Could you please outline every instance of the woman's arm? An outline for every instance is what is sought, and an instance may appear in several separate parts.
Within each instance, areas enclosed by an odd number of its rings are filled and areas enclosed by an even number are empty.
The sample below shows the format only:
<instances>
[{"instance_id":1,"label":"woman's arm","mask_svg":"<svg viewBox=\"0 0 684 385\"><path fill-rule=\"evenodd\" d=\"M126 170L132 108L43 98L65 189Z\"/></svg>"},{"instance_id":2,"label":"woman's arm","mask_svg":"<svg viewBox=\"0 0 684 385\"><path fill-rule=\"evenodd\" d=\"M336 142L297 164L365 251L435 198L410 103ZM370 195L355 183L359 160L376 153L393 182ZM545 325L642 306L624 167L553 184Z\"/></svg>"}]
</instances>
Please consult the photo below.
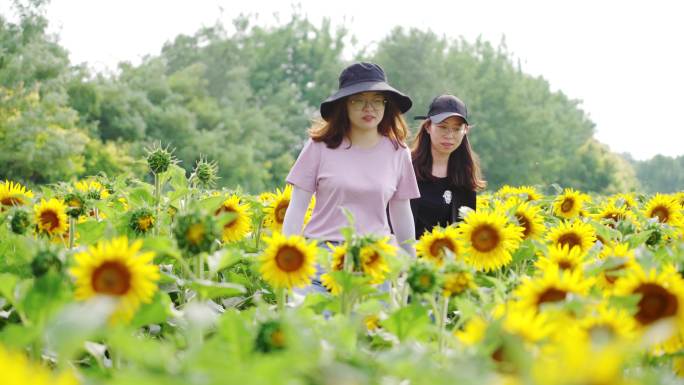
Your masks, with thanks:
<instances>
[{"instance_id":1,"label":"woman's arm","mask_svg":"<svg viewBox=\"0 0 684 385\"><path fill-rule=\"evenodd\" d=\"M304 220L307 208L308 208L313 193L302 189L296 186L293 186L293 190L289 204L285 214L282 232L284 236L297 235L301 235L303 228Z\"/></svg>"},{"instance_id":2,"label":"woman's arm","mask_svg":"<svg viewBox=\"0 0 684 385\"><path fill-rule=\"evenodd\" d=\"M392 219L392 226L399 245L412 257L416 256L415 248L413 242L415 239L415 227L409 199L403 200L390 200L389 207L390 216Z\"/></svg>"}]
</instances>

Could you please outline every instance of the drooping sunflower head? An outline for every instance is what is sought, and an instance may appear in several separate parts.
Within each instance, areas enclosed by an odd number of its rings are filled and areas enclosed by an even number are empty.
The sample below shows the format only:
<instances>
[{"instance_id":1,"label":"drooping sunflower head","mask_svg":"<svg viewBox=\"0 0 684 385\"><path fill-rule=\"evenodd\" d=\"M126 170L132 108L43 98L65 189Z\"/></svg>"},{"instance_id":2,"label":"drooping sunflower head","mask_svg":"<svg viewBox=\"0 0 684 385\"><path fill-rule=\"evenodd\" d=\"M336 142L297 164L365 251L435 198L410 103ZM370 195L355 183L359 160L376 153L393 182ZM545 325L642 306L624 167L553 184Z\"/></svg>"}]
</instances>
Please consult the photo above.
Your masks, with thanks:
<instances>
[{"instance_id":1,"label":"drooping sunflower head","mask_svg":"<svg viewBox=\"0 0 684 385\"><path fill-rule=\"evenodd\" d=\"M614 206L619 207L624 207L629 210L638 207L638 204L635 198L633 193L620 193L613 195L609 198L609 202L613 204Z\"/></svg>"},{"instance_id":2,"label":"drooping sunflower head","mask_svg":"<svg viewBox=\"0 0 684 385\"><path fill-rule=\"evenodd\" d=\"M66 212L67 208L62 201L52 198L48 201L43 200L42 198L40 203L34 206L34 211L35 221L38 231L38 232L48 234L49 236L62 235L68 230L68 222Z\"/></svg>"},{"instance_id":3,"label":"drooping sunflower head","mask_svg":"<svg viewBox=\"0 0 684 385\"><path fill-rule=\"evenodd\" d=\"M16 234L21 235L25 234L31 224L31 220L29 212L23 209L16 209L12 215L12 218L10 222L11 226L12 232Z\"/></svg>"},{"instance_id":4,"label":"drooping sunflower head","mask_svg":"<svg viewBox=\"0 0 684 385\"><path fill-rule=\"evenodd\" d=\"M87 181L79 181L75 183L76 190L82 193L89 199L95 200L99 200L108 198L110 194L108 189L96 180L92 179Z\"/></svg>"},{"instance_id":5,"label":"drooping sunflower head","mask_svg":"<svg viewBox=\"0 0 684 385\"><path fill-rule=\"evenodd\" d=\"M459 237L462 243L466 262L479 270L484 270L488 271L497 269L510 263L512 259L511 253L518 247L524 231L522 227L509 223L507 217L501 212L496 210L491 212L474 212L467 216L459 226L460 230Z\"/></svg>"},{"instance_id":6,"label":"drooping sunflower head","mask_svg":"<svg viewBox=\"0 0 684 385\"><path fill-rule=\"evenodd\" d=\"M457 229L453 227L442 228L436 227L430 232L425 232L421 237L416 246L416 251L418 256L434 263L438 266L442 266L445 262L447 255L446 250L448 250L455 255L458 255L458 233Z\"/></svg>"},{"instance_id":7,"label":"drooping sunflower head","mask_svg":"<svg viewBox=\"0 0 684 385\"><path fill-rule=\"evenodd\" d=\"M585 257L586 254L582 252L580 248L576 247L569 248L569 245L553 245L550 246L547 254L538 259L538 260L535 264L539 269L543 270L552 265L556 266L561 270L575 271L576 270L583 271L586 264Z\"/></svg>"},{"instance_id":8,"label":"drooping sunflower head","mask_svg":"<svg viewBox=\"0 0 684 385\"><path fill-rule=\"evenodd\" d=\"M273 230L274 232L278 231L282 231L282 227L287 209L291 198L292 190L292 185L288 184L284 190L277 189L274 199L270 203L270 204L265 210L266 216L265 225Z\"/></svg>"},{"instance_id":9,"label":"drooping sunflower head","mask_svg":"<svg viewBox=\"0 0 684 385\"><path fill-rule=\"evenodd\" d=\"M274 287L279 288L303 287L311 283L311 278L315 272L315 262L317 251L316 242L312 241L308 243L303 237L296 235L286 237L281 234L276 232L270 237L264 237L267 246L260 258L261 265L260 272L264 280Z\"/></svg>"},{"instance_id":10,"label":"drooping sunflower head","mask_svg":"<svg viewBox=\"0 0 684 385\"><path fill-rule=\"evenodd\" d=\"M16 206L27 205L33 197L32 191L18 183L6 180L4 182L0 182L0 211L2 211L9 207Z\"/></svg>"},{"instance_id":11,"label":"drooping sunflower head","mask_svg":"<svg viewBox=\"0 0 684 385\"><path fill-rule=\"evenodd\" d=\"M140 208L133 212L130 218L129 224L129 228L138 234L147 234L151 230L152 230L155 224L155 219L154 214L151 209L144 208Z\"/></svg>"},{"instance_id":12,"label":"drooping sunflower head","mask_svg":"<svg viewBox=\"0 0 684 385\"><path fill-rule=\"evenodd\" d=\"M106 241L101 241L75 256L75 265L69 270L76 280L75 298L79 300L84 300L100 295L113 297L118 300L118 305L110 319L112 323L129 321L133 316L141 304L150 302L158 288L156 283L160 277L158 267L152 263L154 252L140 252L143 242L139 240L130 244L126 236Z\"/></svg>"},{"instance_id":13,"label":"drooping sunflower head","mask_svg":"<svg viewBox=\"0 0 684 385\"><path fill-rule=\"evenodd\" d=\"M601 270L597 276L597 282L599 286L605 290L611 291L614 287L615 282L622 276L636 267L637 263L635 257L634 250L630 249L628 244L623 243L618 243L612 246L605 246L602 250L598 257L601 261L603 265Z\"/></svg>"},{"instance_id":14,"label":"drooping sunflower head","mask_svg":"<svg viewBox=\"0 0 684 385\"><path fill-rule=\"evenodd\" d=\"M35 277L40 277L46 274L50 271L61 273L63 264L58 252L58 251L48 246L48 247L39 249L34 256L31 265L31 269Z\"/></svg>"},{"instance_id":15,"label":"drooping sunflower head","mask_svg":"<svg viewBox=\"0 0 684 385\"><path fill-rule=\"evenodd\" d=\"M252 228L252 222L251 213L249 209L249 205L241 203L240 197L234 194L227 198L223 203L219 209L215 213L215 215L220 215L223 213L230 213L234 216L228 222L223 225L222 238L224 242L235 242L243 239L248 235Z\"/></svg>"},{"instance_id":16,"label":"drooping sunflower head","mask_svg":"<svg viewBox=\"0 0 684 385\"><path fill-rule=\"evenodd\" d=\"M518 189L518 194L522 194L524 197L526 194L526 199L528 202L541 200L544 196L537 191L533 186L520 186Z\"/></svg>"},{"instance_id":17,"label":"drooping sunflower head","mask_svg":"<svg viewBox=\"0 0 684 385\"><path fill-rule=\"evenodd\" d=\"M616 228L618 222L628 219L632 219L632 214L626 206L616 206L614 202L610 201L601 206L599 212L593 215L594 219L600 222L605 223L612 228Z\"/></svg>"},{"instance_id":18,"label":"drooping sunflower head","mask_svg":"<svg viewBox=\"0 0 684 385\"><path fill-rule=\"evenodd\" d=\"M637 307L637 313L633 316L639 325L645 327L653 324L659 321L671 319L677 323L679 328L684 327L684 280L673 265L667 265L659 272L654 268L647 271L637 264L624 276L617 280L614 291L615 295L641 295Z\"/></svg>"},{"instance_id":19,"label":"drooping sunflower head","mask_svg":"<svg viewBox=\"0 0 684 385\"><path fill-rule=\"evenodd\" d=\"M550 229L547 236L547 240L553 245L562 247L567 245L570 248L579 247L582 253L587 253L596 240L596 236L595 229L589 224L577 220L570 222L566 221L561 223L555 227Z\"/></svg>"},{"instance_id":20,"label":"drooping sunflower head","mask_svg":"<svg viewBox=\"0 0 684 385\"><path fill-rule=\"evenodd\" d=\"M383 237L372 242L372 243L362 246L359 252L359 257L361 264L361 268L363 272L371 277L371 284L377 284L382 283L385 279L386 274L390 271L390 269L386 259L396 255L397 247L389 243L389 237Z\"/></svg>"},{"instance_id":21,"label":"drooping sunflower head","mask_svg":"<svg viewBox=\"0 0 684 385\"><path fill-rule=\"evenodd\" d=\"M562 271L555 265L551 265L536 276L531 278L528 277L524 278L522 283L515 290L514 294L518 299L518 304L524 309L530 309L536 311L541 311L545 305L564 301L571 295L586 295L594 282L592 278L584 278L581 271Z\"/></svg>"},{"instance_id":22,"label":"drooping sunflower head","mask_svg":"<svg viewBox=\"0 0 684 385\"><path fill-rule=\"evenodd\" d=\"M554 214L560 217L568 219L574 218L578 216L582 210L585 202L590 201L590 197L587 195L568 187L563 193L556 197L553 207L554 207Z\"/></svg>"},{"instance_id":23,"label":"drooping sunflower head","mask_svg":"<svg viewBox=\"0 0 684 385\"><path fill-rule=\"evenodd\" d=\"M80 191L67 193L64 197L64 203L68 206L67 213L68 215L74 218L77 218L85 214L86 210L86 203L84 197Z\"/></svg>"},{"instance_id":24,"label":"drooping sunflower head","mask_svg":"<svg viewBox=\"0 0 684 385\"><path fill-rule=\"evenodd\" d=\"M201 252L209 252L214 246L219 235L214 217L209 215L204 215L198 212L192 212L177 218L174 230L174 235L180 248L192 254L198 254Z\"/></svg>"},{"instance_id":25,"label":"drooping sunflower head","mask_svg":"<svg viewBox=\"0 0 684 385\"><path fill-rule=\"evenodd\" d=\"M657 194L648 201L643 211L645 216L649 218L657 218L658 222L674 226L684 226L680 205L672 196L663 194Z\"/></svg>"}]
</instances>

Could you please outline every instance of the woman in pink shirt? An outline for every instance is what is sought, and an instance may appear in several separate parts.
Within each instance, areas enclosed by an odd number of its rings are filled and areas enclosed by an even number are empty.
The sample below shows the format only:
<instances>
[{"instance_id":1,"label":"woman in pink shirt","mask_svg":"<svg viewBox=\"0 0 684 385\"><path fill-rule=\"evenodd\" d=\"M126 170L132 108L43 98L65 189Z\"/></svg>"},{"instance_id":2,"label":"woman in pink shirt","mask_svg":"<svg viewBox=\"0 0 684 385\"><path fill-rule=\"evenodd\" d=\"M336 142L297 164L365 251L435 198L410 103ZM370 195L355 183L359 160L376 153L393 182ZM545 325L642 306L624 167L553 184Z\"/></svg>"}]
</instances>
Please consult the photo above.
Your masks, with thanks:
<instances>
[{"instance_id":1,"label":"woman in pink shirt","mask_svg":"<svg viewBox=\"0 0 684 385\"><path fill-rule=\"evenodd\" d=\"M389 85L381 67L373 63L354 63L343 70L339 78L339 89L319 106L323 121L315 124L309 131L310 136L286 179L293 187L293 193L283 223L283 235L302 234L307 238L338 243L344 240L340 230L348 224L342 208L347 209L353 214L357 233L391 237L410 255L416 255L412 241L416 238L409 200L420 196L411 160L410 152L405 143L409 129L402 115L411 108L412 102L410 98ZM312 194L316 194L316 204L310 220L302 232L306 210ZM388 224L386 208L392 218L394 236Z\"/></svg>"}]
</instances>

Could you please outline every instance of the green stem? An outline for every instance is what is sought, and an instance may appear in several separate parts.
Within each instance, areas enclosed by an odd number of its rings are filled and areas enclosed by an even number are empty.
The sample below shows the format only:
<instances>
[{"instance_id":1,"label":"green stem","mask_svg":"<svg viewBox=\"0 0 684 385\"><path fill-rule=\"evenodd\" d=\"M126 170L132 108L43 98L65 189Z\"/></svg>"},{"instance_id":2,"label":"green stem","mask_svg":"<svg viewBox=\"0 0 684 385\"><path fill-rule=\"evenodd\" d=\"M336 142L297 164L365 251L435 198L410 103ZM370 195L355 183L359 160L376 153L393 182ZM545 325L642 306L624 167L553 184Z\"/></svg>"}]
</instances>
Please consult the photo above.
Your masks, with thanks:
<instances>
[{"instance_id":1,"label":"green stem","mask_svg":"<svg viewBox=\"0 0 684 385\"><path fill-rule=\"evenodd\" d=\"M441 306L439 317L440 317L439 322L439 336L438 342L439 352L442 353L445 347L446 327L446 323L448 316L448 312L449 296L444 296L442 301Z\"/></svg>"},{"instance_id":2,"label":"green stem","mask_svg":"<svg viewBox=\"0 0 684 385\"><path fill-rule=\"evenodd\" d=\"M261 234L263 220L264 219L260 220L258 225L257 228L255 238L255 246L257 252L259 249Z\"/></svg>"},{"instance_id":3,"label":"green stem","mask_svg":"<svg viewBox=\"0 0 684 385\"><path fill-rule=\"evenodd\" d=\"M287 293L285 288L278 288L276 292L277 300L278 313L282 316L284 315L286 300L286 295Z\"/></svg>"},{"instance_id":4,"label":"green stem","mask_svg":"<svg viewBox=\"0 0 684 385\"><path fill-rule=\"evenodd\" d=\"M73 249L74 245L75 235L75 218L71 216L69 216L69 249Z\"/></svg>"},{"instance_id":5,"label":"green stem","mask_svg":"<svg viewBox=\"0 0 684 385\"><path fill-rule=\"evenodd\" d=\"M155 193L155 218L158 224L160 223L160 214L161 192L161 179L158 173L154 173ZM159 236L159 225L154 226L154 235Z\"/></svg>"},{"instance_id":6,"label":"green stem","mask_svg":"<svg viewBox=\"0 0 684 385\"><path fill-rule=\"evenodd\" d=\"M195 273L198 279L202 280L204 278L203 269L204 266L203 261L203 253L198 253L196 256L196 271Z\"/></svg>"}]
</instances>

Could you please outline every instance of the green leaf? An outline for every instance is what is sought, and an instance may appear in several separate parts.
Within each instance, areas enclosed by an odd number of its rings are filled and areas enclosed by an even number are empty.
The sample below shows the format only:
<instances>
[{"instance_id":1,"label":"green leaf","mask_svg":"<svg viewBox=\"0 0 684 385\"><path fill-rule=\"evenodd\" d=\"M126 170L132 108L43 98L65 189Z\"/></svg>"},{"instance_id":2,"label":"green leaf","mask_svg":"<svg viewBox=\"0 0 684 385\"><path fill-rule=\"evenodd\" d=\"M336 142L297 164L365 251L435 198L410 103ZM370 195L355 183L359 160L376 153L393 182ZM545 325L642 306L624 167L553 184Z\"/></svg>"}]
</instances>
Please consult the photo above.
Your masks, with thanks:
<instances>
[{"instance_id":1,"label":"green leaf","mask_svg":"<svg viewBox=\"0 0 684 385\"><path fill-rule=\"evenodd\" d=\"M207 280L194 280L189 283L189 287L199 293L202 298L208 299L212 299L220 297L230 297L242 294L246 292L246 290L244 286L238 284L225 282L215 282Z\"/></svg>"},{"instance_id":2,"label":"green leaf","mask_svg":"<svg viewBox=\"0 0 684 385\"><path fill-rule=\"evenodd\" d=\"M167 293L157 291L151 302L143 305L139 308L131 322L131 326L138 327L151 324L160 324L166 321L166 320L169 315L171 305L171 301Z\"/></svg>"},{"instance_id":3,"label":"green leaf","mask_svg":"<svg viewBox=\"0 0 684 385\"><path fill-rule=\"evenodd\" d=\"M428 316L428 310L416 303L413 303L396 311L387 319L383 322L383 326L390 332L397 336L401 342L410 337L417 337L426 332L426 327L430 324L430 320Z\"/></svg>"},{"instance_id":4,"label":"green leaf","mask_svg":"<svg viewBox=\"0 0 684 385\"><path fill-rule=\"evenodd\" d=\"M19 278L12 274L6 273L0 273L0 294L5 298L11 303L14 303L15 300L14 295L14 289L16 285L19 280Z\"/></svg>"},{"instance_id":5,"label":"green leaf","mask_svg":"<svg viewBox=\"0 0 684 385\"><path fill-rule=\"evenodd\" d=\"M146 206L151 207L155 205L155 199L153 193L153 187L148 184L140 184L140 187L135 188L130 191L128 198L131 206L140 207Z\"/></svg>"},{"instance_id":6,"label":"green leaf","mask_svg":"<svg viewBox=\"0 0 684 385\"><path fill-rule=\"evenodd\" d=\"M107 226L107 222L99 222L92 220L87 221L76 225L78 235L79 233L78 243L82 245L91 245L104 238L105 232Z\"/></svg>"}]
</instances>

